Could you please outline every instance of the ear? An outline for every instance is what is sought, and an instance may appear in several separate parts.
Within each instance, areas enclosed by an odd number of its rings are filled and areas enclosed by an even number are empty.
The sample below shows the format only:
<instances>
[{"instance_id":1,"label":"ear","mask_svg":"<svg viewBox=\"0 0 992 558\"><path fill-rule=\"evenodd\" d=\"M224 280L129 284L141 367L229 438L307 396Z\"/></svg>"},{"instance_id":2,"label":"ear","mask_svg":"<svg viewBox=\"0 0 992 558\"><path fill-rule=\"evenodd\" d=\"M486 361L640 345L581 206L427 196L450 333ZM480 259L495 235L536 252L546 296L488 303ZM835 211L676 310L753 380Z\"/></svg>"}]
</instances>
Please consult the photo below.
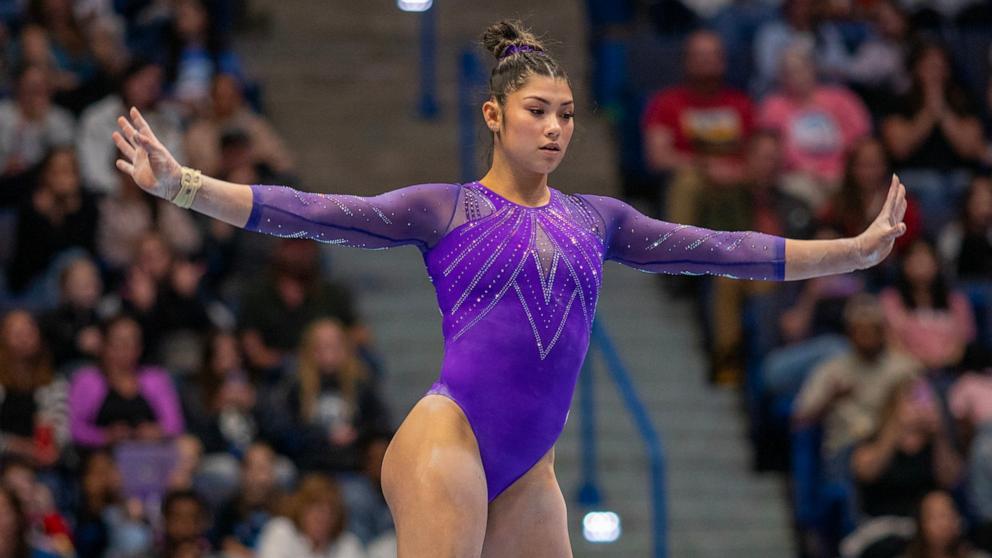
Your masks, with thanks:
<instances>
[{"instance_id":1,"label":"ear","mask_svg":"<svg viewBox=\"0 0 992 558\"><path fill-rule=\"evenodd\" d=\"M495 100L491 98L484 103L482 107L482 111L486 126L494 133L498 133L501 126L502 111L499 105Z\"/></svg>"}]
</instances>

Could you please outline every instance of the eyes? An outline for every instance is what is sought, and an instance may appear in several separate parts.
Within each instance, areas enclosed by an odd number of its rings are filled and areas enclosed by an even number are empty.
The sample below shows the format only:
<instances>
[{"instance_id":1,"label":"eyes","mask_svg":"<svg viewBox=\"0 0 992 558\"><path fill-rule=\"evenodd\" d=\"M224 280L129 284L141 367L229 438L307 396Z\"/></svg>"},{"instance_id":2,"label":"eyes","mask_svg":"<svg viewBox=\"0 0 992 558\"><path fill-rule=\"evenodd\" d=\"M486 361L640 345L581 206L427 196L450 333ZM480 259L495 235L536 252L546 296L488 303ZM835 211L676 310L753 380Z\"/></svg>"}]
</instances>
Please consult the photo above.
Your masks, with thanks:
<instances>
[{"instance_id":1,"label":"eyes","mask_svg":"<svg viewBox=\"0 0 992 558\"><path fill-rule=\"evenodd\" d=\"M531 114L538 116L545 114L545 109L531 108L533 109L528 109ZM568 120L573 119L575 115L574 112L566 112L561 114L561 117Z\"/></svg>"}]
</instances>

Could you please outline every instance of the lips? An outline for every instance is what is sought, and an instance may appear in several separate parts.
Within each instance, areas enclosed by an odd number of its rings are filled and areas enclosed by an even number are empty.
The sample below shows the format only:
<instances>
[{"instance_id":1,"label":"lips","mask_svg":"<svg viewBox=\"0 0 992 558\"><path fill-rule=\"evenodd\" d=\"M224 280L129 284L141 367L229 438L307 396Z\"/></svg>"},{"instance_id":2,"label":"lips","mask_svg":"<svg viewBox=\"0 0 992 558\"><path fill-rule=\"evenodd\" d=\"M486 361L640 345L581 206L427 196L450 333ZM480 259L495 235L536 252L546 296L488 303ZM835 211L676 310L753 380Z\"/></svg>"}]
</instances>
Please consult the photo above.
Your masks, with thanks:
<instances>
[{"instance_id":1,"label":"lips","mask_svg":"<svg viewBox=\"0 0 992 558\"><path fill-rule=\"evenodd\" d=\"M555 143L551 143L541 147L542 150L554 151L558 152L561 151L559 144Z\"/></svg>"}]
</instances>

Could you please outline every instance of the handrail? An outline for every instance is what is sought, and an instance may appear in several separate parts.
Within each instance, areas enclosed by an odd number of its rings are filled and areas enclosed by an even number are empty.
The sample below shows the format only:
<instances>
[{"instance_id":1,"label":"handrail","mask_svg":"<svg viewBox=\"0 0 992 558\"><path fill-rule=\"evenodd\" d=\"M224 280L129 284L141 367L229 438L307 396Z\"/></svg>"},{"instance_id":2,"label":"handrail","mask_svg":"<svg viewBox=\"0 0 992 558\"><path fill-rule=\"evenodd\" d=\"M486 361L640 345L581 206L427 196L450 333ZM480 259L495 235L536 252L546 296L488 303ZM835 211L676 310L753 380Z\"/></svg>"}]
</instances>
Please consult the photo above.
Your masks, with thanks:
<instances>
[{"instance_id":1,"label":"handrail","mask_svg":"<svg viewBox=\"0 0 992 558\"><path fill-rule=\"evenodd\" d=\"M596 347L602 354L607 372L613 380L646 446L651 476L651 496L653 515L654 558L667 558L667 505L665 497L665 456L661 439L637 393L636 388L618 352L600 320L595 318L592 326L590 349ZM592 372L588 355L580 380L580 402L584 417L581 437L584 480L580 492L580 501L585 505L598 505L600 498L595 475L595 439Z\"/></svg>"}]
</instances>

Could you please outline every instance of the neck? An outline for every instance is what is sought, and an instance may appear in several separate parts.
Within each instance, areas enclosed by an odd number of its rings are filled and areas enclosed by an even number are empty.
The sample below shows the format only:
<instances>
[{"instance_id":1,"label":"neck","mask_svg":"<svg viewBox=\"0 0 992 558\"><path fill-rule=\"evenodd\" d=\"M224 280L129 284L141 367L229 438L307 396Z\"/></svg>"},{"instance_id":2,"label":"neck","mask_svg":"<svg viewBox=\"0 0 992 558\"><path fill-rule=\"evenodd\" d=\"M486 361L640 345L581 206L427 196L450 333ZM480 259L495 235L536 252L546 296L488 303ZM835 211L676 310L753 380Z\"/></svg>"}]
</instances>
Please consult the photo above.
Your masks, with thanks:
<instances>
[{"instance_id":1,"label":"neck","mask_svg":"<svg viewBox=\"0 0 992 558\"><path fill-rule=\"evenodd\" d=\"M548 175L544 173L538 173L513 166L505 158L498 147L494 151L492 167L480 181L487 187L509 200L522 205L539 206L547 203L550 197L547 183Z\"/></svg>"}]
</instances>

